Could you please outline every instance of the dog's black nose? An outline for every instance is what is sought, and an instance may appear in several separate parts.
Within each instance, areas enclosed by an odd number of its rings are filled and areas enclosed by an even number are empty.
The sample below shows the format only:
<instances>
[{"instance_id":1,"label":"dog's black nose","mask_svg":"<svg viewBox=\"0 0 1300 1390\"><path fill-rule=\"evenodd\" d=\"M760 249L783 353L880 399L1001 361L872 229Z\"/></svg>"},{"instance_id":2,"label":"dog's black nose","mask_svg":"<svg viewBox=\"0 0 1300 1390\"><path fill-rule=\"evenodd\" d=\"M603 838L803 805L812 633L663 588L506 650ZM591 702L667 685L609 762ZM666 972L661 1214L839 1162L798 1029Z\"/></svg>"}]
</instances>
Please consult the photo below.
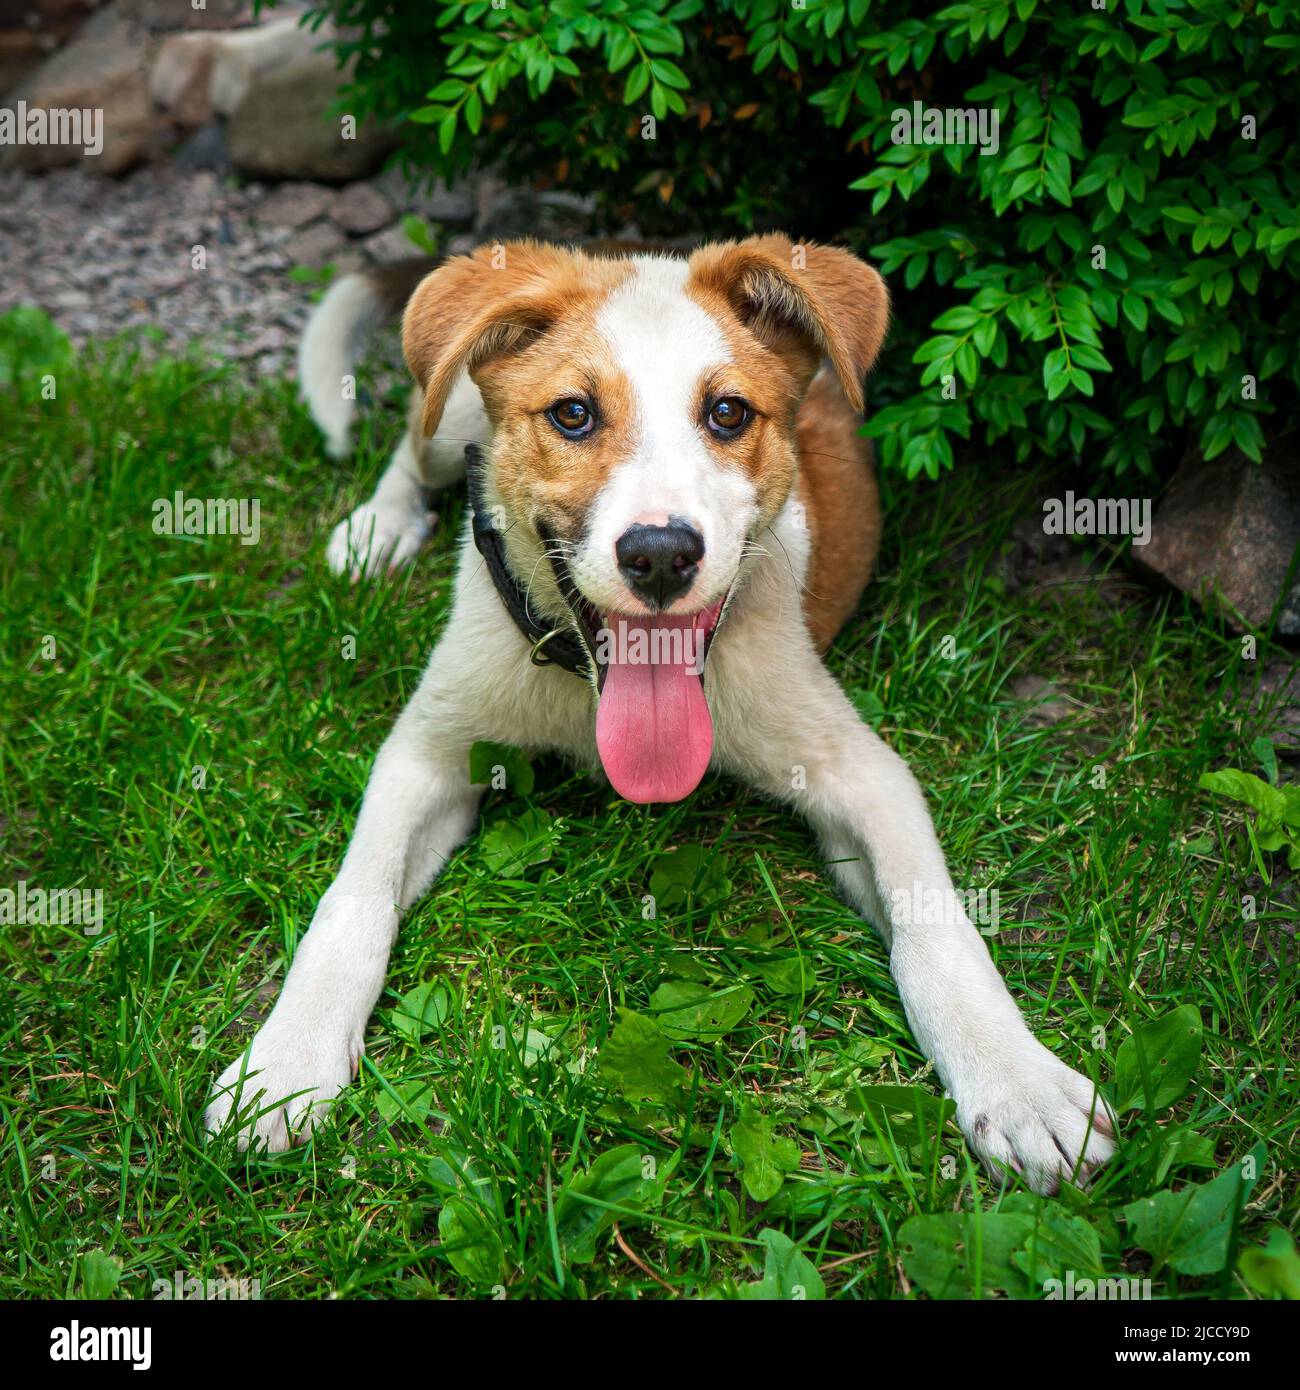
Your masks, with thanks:
<instances>
[{"instance_id":1,"label":"dog's black nose","mask_svg":"<svg viewBox=\"0 0 1300 1390\"><path fill-rule=\"evenodd\" d=\"M704 539L694 528L684 523L676 522L667 526L633 525L615 542L616 559L629 588L653 609L662 609L687 590L693 582L704 554Z\"/></svg>"}]
</instances>

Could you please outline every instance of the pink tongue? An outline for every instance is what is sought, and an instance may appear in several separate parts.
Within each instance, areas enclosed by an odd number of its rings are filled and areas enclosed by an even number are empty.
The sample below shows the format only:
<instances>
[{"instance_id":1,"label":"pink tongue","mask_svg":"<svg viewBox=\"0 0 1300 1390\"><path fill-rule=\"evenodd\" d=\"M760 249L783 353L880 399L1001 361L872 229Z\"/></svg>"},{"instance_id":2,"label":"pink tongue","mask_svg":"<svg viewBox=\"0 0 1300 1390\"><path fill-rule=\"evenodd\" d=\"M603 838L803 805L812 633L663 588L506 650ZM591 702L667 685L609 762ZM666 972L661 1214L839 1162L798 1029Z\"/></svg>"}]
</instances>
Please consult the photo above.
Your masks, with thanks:
<instances>
[{"instance_id":1,"label":"pink tongue","mask_svg":"<svg viewBox=\"0 0 1300 1390\"><path fill-rule=\"evenodd\" d=\"M638 803L679 801L696 788L708 767L713 743L713 727L698 671L705 629L693 627L693 615L658 615L651 617L614 617L610 621L609 659L596 717L596 740L602 763L615 790L625 799Z\"/></svg>"}]
</instances>

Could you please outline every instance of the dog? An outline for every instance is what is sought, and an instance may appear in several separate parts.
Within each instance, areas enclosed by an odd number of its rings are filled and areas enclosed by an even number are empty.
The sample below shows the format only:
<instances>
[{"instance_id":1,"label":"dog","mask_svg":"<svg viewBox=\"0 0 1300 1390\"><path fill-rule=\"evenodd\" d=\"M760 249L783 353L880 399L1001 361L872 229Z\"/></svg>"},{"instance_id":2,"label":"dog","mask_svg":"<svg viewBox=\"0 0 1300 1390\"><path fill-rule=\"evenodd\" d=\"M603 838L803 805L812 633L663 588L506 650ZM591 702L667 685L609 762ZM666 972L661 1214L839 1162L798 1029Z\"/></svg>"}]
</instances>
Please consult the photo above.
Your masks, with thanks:
<instances>
[{"instance_id":1,"label":"dog","mask_svg":"<svg viewBox=\"0 0 1300 1390\"><path fill-rule=\"evenodd\" d=\"M1065 1180L1083 1183L1114 1150L1115 1118L1090 1079L1069 1067L1032 1036L952 884L923 796L907 766L860 718L821 658L858 603L875 559L881 523L869 446L859 435L867 377L886 337L890 300L880 275L846 250L766 235L704 246L688 255L608 254L525 241L483 248L436 265L401 266L346 278L328 291L303 335L300 386L335 455L347 452L352 393L342 389L369 325L401 310L404 354L415 380L408 430L373 495L329 539L329 565L358 578L411 562L430 534L429 495L468 472L471 502L449 619L416 692L378 753L344 863L300 942L277 1003L245 1051L217 1080L204 1121L275 1152L306 1138L356 1072L402 913L424 894L473 825L483 789L469 780L469 747L480 739L562 754L605 775L619 795L643 805L681 800L714 768L795 809L815 828L841 891L881 934L910 1027L952 1098L965 1140L991 1172L1049 1194Z\"/></svg>"}]
</instances>

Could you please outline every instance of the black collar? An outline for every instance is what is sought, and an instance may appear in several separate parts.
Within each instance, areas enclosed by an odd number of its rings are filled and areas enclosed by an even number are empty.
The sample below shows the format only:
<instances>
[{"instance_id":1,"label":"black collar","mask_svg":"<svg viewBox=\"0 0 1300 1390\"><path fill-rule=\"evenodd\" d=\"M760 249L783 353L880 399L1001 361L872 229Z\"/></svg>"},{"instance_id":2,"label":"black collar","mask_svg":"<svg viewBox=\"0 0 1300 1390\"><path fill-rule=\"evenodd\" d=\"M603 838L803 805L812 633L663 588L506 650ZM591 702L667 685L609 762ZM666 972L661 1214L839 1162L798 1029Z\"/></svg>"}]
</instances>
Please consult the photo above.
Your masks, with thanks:
<instances>
[{"instance_id":1,"label":"black collar","mask_svg":"<svg viewBox=\"0 0 1300 1390\"><path fill-rule=\"evenodd\" d=\"M592 667L586 647L570 628L535 618L530 611L527 593L508 567L502 535L496 528L486 504L483 477L487 460L478 444L468 444L465 449L466 471L469 498L472 511L472 532L475 545L482 557L506 611L532 647L531 659L535 665L555 664L577 675L589 678Z\"/></svg>"}]
</instances>

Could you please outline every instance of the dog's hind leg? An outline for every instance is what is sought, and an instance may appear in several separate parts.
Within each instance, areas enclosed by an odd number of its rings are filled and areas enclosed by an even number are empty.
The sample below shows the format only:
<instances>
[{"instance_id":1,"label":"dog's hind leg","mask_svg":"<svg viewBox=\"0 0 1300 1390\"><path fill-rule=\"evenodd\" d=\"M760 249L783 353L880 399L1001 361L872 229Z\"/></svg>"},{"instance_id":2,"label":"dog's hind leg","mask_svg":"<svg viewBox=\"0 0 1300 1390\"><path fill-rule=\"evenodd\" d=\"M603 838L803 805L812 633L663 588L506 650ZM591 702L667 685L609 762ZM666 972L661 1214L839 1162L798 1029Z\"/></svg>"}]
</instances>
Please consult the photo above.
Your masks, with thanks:
<instances>
[{"instance_id":1,"label":"dog's hind leg","mask_svg":"<svg viewBox=\"0 0 1300 1390\"><path fill-rule=\"evenodd\" d=\"M466 374L451 391L436 435L429 440L422 437L423 396L418 386L413 388L407 427L372 497L335 528L327 548L327 563L335 573L350 574L354 580L399 568L413 561L431 534L437 518L430 512L431 494L455 484L465 472L464 450L467 443L487 444L490 432L478 389Z\"/></svg>"}]
</instances>

